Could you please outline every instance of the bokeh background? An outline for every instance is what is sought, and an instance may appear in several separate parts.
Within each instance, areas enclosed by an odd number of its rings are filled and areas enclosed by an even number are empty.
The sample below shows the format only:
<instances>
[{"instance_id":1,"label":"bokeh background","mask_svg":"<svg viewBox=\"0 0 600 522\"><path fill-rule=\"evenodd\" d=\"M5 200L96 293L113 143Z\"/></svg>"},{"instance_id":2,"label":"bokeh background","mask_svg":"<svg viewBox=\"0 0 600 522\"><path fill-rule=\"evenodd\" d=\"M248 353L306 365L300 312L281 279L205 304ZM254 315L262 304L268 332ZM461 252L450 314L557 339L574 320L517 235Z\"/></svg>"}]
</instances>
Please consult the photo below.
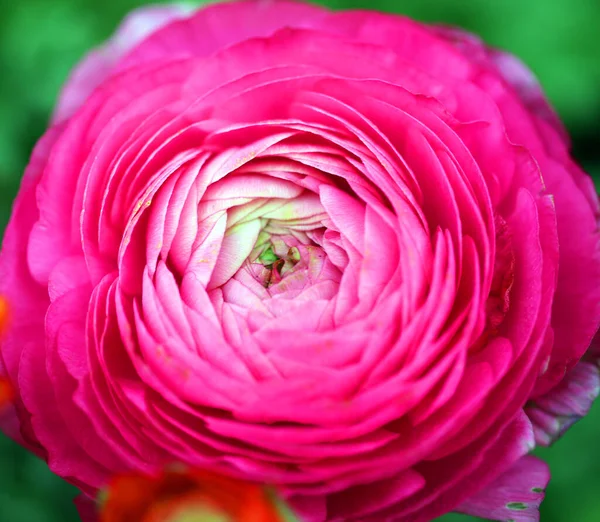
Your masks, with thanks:
<instances>
[{"instance_id":1,"label":"bokeh background","mask_svg":"<svg viewBox=\"0 0 600 522\"><path fill-rule=\"evenodd\" d=\"M405 14L424 21L458 25L479 34L491 45L509 50L520 57L536 74L566 125L573 139L573 153L599 184L600 172L600 0L321 0L324 4L337 8L363 7ZM145 3L139 0L0 0L0 232L6 224L21 175L33 145L43 132L58 92L70 69L89 49L105 40L128 11ZM542 510L541 522L600 522L600 407L599 403L587 418L578 424L552 448L540 450L538 454L549 462L553 476ZM46 465L0 435L0 522L74 522L78 520L72 501L76 491L48 471ZM467 522L475 519L450 514L440 522Z\"/></svg>"}]
</instances>

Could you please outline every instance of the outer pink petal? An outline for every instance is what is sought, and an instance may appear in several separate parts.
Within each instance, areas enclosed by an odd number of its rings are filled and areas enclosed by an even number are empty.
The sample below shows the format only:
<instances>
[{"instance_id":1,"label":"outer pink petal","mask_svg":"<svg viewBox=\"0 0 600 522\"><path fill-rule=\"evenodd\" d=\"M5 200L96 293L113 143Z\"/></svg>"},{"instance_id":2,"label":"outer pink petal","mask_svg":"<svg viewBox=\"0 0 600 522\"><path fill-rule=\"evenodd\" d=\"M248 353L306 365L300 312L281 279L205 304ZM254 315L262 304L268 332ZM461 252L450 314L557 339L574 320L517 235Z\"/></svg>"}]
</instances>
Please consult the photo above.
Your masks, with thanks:
<instances>
[{"instance_id":1,"label":"outer pink petal","mask_svg":"<svg viewBox=\"0 0 600 522\"><path fill-rule=\"evenodd\" d=\"M546 371L540 376L531 397L545 406L533 406L527 411L534 423L538 443L549 444L586 412L597 392L597 370L586 362L576 369L572 368L587 350L600 322L600 236L598 232L599 201L590 178L574 164L570 156L568 137L560 121L548 103L538 81L528 68L516 58L503 52L487 48L477 37L457 29L436 28L432 31L441 36L472 62L472 81L487 91L497 104L504 118L508 136L513 142L525 145L535 157L545 183L545 190L554 197L560 252L557 289L554 299L551 323L554 339L551 355L547 361Z\"/></svg>"},{"instance_id":2,"label":"outer pink petal","mask_svg":"<svg viewBox=\"0 0 600 522\"><path fill-rule=\"evenodd\" d=\"M551 325L554 331L555 340L548 370L541 378L535 389L536 397L550 389L564 378L565 374L572 368L588 349L600 323L600 234L598 228L597 216L586 200L586 195L577 187L575 179L570 177L566 171L559 171L545 177L548 191L555 196L560 252L558 282L552 312Z\"/></svg>"},{"instance_id":3,"label":"outer pink petal","mask_svg":"<svg viewBox=\"0 0 600 522\"><path fill-rule=\"evenodd\" d=\"M94 89L111 74L119 60L135 46L153 32L171 22L186 16L191 13L191 7L183 5L174 4L161 6L147 6L134 10L126 17L112 37L102 46L90 52L76 67L71 74L61 93L52 118L53 122L63 121L71 116L85 101Z\"/></svg>"},{"instance_id":4,"label":"outer pink petal","mask_svg":"<svg viewBox=\"0 0 600 522\"><path fill-rule=\"evenodd\" d=\"M239 2L224 2L204 7L196 12L192 17L169 25L158 31L129 53L119 65L120 69L153 61L178 57L204 57L237 43L256 37L266 37L285 27L302 28L313 28L319 19L325 17L328 11L320 7L299 2L246 0Z\"/></svg>"},{"instance_id":5,"label":"outer pink petal","mask_svg":"<svg viewBox=\"0 0 600 522\"><path fill-rule=\"evenodd\" d=\"M14 204L12 216L4 234L0 256L0 293L9 301L11 308L11 323L0 344L0 372L5 375L16 385L21 355L25 346L32 344L43 346L44 341L43 318L49 302L47 291L33 280L27 266L27 240L32 227L38 217L35 189L49 152L62 130L61 126L50 129L35 147L21 184L21 188ZM0 419L0 429L10 437L40 455L44 454L31 430L29 414L18 397L14 407L8 409Z\"/></svg>"},{"instance_id":6,"label":"outer pink petal","mask_svg":"<svg viewBox=\"0 0 600 522\"><path fill-rule=\"evenodd\" d=\"M82 522L98 522L98 515L97 511L96 502L85 494L81 494L74 498L74 503Z\"/></svg>"},{"instance_id":7,"label":"outer pink petal","mask_svg":"<svg viewBox=\"0 0 600 522\"><path fill-rule=\"evenodd\" d=\"M584 354L600 324L600 236L598 225L600 206L591 178L575 165L570 156L568 137L562 125L548 103L540 86L532 73L516 58L498 51L486 50L487 57L502 76L516 92L520 100L527 108L536 130L535 137L516 132L517 127L513 128L514 137L510 132L511 139L522 142L530 148L538 160L547 191L555 198L560 250L558 284L552 314L552 324L555 340L548 370L539 381L534 392L536 396L549 390L562 379ZM499 100L501 110L509 110L508 102ZM522 119L512 112L504 116ZM536 145L535 140L541 140L542 146Z\"/></svg>"},{"instance_id":8,"label":"outer pink petal","mask_svg":"<svg viewBox=\"0 0 600 522\"><path fill-rule=\"evenodd\" d=\"M562 138L568 139L567 134L559 118L549 103L537 79L524 63L511 54L501 51L487 48L482 40L475 35L454 27L434 27L433 31L455 46L461 53L475 64L482 63L495 69L515 90L521 100L532 114L547 121L560 133Z\"/></svg>"},{"instance_id":9,"label":"outer pink petal","mask_svg":"<svg viewBox=\"0 0 600 522\"><path fill-rule=\"evenodd\" d=\"M547 446L560 437L572 425L587 414L593 402L597 397L600 391L600 372L596 361L590 362L583 360L577 364L557 386L544 395L536 399L525 409L533 424L537 444Z\"/></svg>"},{"instance_id":10,"label":"outer pink petal","mask_svg":"<svg viewBox=\"0 0 600 522\"><path fill-rule=\"evenodd\" d=\"M396 505L372 515L348 520L360 520L360 522L428 522L452 510L480 491L483 485L493 482L497 477L531 450L533 443L533 436L530 423L524 414L521 412L502 428L497 427L490 431L487 437L482 437L470 446L455 454L438 461L424 461L414 468L425 477L428 486L412 496ZM372 495L378 495L366 486L364 492ZM329 514L331 519L338 521L334 514Z\"/></svg>"},{"instance_id":11,"label":"outer pink petal","mask_svg":"<svg viewBox=\"0 0 600 522\"><path fill-rule=\"evenodd\" d=\"M492 520L520 522L537 522L539 518L539 507L544 497L544 490L551 476L548 467L543 461L531 456L525 456L520 459L507 471L482 490L460 505L457 511L470 515Z\"/></svg>"}]
</instances>

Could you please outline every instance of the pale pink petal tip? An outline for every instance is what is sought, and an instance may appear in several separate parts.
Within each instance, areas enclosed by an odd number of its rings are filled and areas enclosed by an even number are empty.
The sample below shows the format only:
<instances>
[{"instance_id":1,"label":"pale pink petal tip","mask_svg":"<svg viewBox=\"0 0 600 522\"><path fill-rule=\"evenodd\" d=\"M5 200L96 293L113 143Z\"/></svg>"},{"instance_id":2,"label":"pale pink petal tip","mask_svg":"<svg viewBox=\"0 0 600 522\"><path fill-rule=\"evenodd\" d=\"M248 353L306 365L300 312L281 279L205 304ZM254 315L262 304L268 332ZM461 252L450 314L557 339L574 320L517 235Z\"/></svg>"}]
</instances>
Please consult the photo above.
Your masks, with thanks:
<instances>
[{"instance_id":1,"label":"pale pink petal tip","mask_svg":"<svg viewBox=\"0 0 600 522\"><path fill-rule=\"evenodd\" d=\"M57 123L70 118L85 101L95 88L110 76L119 60L133 48L151 34L172 21L187 17L195 8L188 4L175 4L173 5L159 5L142 7L133 11L127 16L113 35L105 44L90 52L74 69L61 92L52 117L52 122Z\"/></svg>"},{"instance_id":2,"label":"pale pink petal tip","mask_svg":"<svg viewBox=\"0 0 600 522\"><path fill-rule=\"evenodd\" d=\"M555 388L533 401L526 409L527 414L531 420L534 427L535 438L538 445L548 446L562 436L568 428L587 414L593 402L597 398L600 391L600 372L598 366L594 362L580 361Z\"/></svg>"},{"instance_id":3,"label":"pale pink petal tip","mask_svg":"<svg viewBox=\"0 0 600 522\"><path fill-rule=\"evenodd\" d=\"M539 507L544 497L544 490L550 479L549 469L543 461L531 456L525 456L518 460L514 466L477 494L473 496L456 510L462 513L487 519L509 522L539 522Z\"/></svg>"}]
</instances>

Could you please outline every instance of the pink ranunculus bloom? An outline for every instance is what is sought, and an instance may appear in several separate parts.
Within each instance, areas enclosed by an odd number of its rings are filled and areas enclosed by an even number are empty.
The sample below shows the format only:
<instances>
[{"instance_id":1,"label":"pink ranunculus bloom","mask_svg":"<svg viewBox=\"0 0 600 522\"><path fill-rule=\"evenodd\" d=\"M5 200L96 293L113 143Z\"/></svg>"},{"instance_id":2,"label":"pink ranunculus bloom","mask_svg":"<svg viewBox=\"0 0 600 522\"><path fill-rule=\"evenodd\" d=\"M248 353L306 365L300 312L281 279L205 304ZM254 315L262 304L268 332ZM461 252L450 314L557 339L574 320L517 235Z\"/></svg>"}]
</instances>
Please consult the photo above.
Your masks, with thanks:
<instances>
[{"instance_id":1,"label":"pink ranunculus bloom","mask_svg":"<svg viewBox=\"0 0 600 522\"><path fill-rule=\"evenodd\" d=\"M599 205L591 181L571 159L565 132L533 77L517 59L488 48L471 34L368 11L333 12L302 3L251 1L213 5L194 12L155 8L133 12L115 39L86 59L66 85L52 125L33 152L5 235L0 261L0 292L11 302L11 324L2 341L2 370L18 391L14 410L21 429L7 428L22 443L46 459L51 469L92 496L114 473L157 470L174 461L253 481L275 484L304 521L423 522L453 510L497 520L535 521L549 475L545 464L528 454L535 444L548 444L587 410L599 387L598 369L588 348L600 322Z\"/></svg>"}]
</instances>

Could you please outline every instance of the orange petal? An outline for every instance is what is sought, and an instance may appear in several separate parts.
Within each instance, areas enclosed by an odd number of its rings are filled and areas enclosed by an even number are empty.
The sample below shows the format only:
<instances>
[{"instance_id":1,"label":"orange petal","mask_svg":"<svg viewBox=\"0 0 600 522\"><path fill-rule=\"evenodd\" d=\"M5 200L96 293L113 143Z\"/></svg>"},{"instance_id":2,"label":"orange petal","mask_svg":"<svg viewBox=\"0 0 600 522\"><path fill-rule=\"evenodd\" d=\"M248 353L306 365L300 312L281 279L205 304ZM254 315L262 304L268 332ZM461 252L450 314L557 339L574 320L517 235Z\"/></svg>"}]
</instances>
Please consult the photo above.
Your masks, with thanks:
<instances>
[{"instance_id":1,"label":"orange petal","mask_svg":"<svg viewBox=\"0 0 600 522\"><path fill-rule=\"evenodd\" d=\"M201 470L178 470L172 469L155 476L125 475L115 477L109 485L106 500L101 510L100 522L188 522L203 521L226 522L284 522L276 505L262 486Z\"/></svg>"},{"instance_id":2,"label":"orange petal","mask_svg":"<svg viewBox=\"0 0 600 522\"><path fill-rule=\"evenodd\" d=\"M0 377L0 408L4 407L13 401L15 397L14 389L8 379Z\"/></svg>"},{"instance_id":3,"label":"orange petal","mask_svg":"<svg viewBox=\"0 0 600 522\"><path fill-rule=\"evenodd\" d=\"M13 401L15 396L14 389L8 379L4 377L0 377L0 409ZM8 325L9 313L9 308L7 299L0 295L0 336L4 333Z\"/></svg>"},{"instance_id":4,"label":"orange petal","mask_svg":"<svg viewBox=\"0 0 600 522\"><path fill-rule=\"evenodd\" d=\"M5 332L8 325L9 319L9 307L8 302L6 298L0 295L0 335Z\"/></svg>"}]
</instances>

